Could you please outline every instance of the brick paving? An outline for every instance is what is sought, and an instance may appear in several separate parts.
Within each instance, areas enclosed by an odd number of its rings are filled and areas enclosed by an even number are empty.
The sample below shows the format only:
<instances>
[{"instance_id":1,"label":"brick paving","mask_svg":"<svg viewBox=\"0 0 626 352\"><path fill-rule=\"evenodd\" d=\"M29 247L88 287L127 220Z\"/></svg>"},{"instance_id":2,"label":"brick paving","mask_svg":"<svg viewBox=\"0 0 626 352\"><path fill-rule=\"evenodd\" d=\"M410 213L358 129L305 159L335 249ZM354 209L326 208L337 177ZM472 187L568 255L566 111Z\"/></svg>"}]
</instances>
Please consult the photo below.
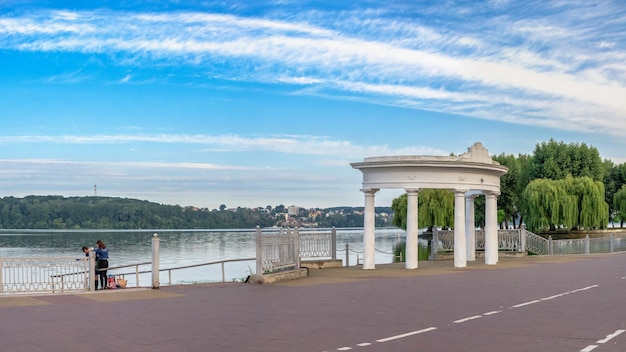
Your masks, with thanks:
<instances>
[{"instance_id":1,"label":"brick paving","mask_svg":"<svg viewBox=\"0 0 626 352\"><path fill-rule=\"evenodd\" d=\"M72 351L85 350L108 351L308 351L314 352L355 350L360 351L580 351L593 344L595 352L626 351L626 325L626 304L623 299L626 286L626 254L586 256L502 258L497 266L486 266L479 260L462 269L454 268L452 261L420 262L418 270L404 270L401 264L377 265L376 270L363 270L358 267L310 270L308 278L266 285L235 283L181 285L150 289L121 289L75 294L0 296L0 352ZM618 335L602 343L597 343L613 333Z\"/></svg>"}]
</instances>

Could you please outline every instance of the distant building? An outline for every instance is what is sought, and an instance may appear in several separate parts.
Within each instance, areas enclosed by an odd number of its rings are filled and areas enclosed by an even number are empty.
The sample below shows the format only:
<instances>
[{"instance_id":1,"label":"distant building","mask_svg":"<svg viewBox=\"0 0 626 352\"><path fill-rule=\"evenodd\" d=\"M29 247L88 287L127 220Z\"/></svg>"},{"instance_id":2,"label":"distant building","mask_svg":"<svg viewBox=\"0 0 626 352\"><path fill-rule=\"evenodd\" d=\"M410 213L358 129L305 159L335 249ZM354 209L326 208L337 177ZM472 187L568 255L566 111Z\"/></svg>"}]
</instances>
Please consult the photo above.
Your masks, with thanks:
<instances>
[{"instance_id":1,"label":"distant building","mask_svg":"<svg viewBox=\"0 0 626 352\"><path fill-rule=\"evenodd\" d=\"M298 215L299 213L299 207L295 205L292 205L288 207L288 214L292 216L294 215Z\"/></svg>"}]
</instances>

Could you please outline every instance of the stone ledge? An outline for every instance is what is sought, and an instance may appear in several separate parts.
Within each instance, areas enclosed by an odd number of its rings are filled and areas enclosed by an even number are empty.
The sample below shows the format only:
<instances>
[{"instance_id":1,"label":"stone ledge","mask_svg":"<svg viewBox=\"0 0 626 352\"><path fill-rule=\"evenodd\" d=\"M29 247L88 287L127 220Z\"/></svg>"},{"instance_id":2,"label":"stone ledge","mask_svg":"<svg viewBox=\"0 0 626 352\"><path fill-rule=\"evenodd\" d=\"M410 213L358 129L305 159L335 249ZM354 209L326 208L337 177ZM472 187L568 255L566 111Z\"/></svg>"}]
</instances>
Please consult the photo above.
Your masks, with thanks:
<instances>
[{"instance_id":1,"label":"stone ledge","mask_svg":"<svg viewBox=\"0 0 626 352\"><path fill-rule=\"evenodd\" d=\"M248 282L262 284L269 284L282 281L293 280L304 278L308 276L308 268L298 268L300 269L282 271L278 272L265 274L261 275L256 274L251 276Z\"/></svg>"},{"instance_id":2,"label":"stone ledge","mask_svg":"<svg viewBox=\"0 0 626 352\"><path fill-rule=\"evenodd\" d=\"M301 261L300 267L305 267L311 269L336 268L340 268L343 267L343 263L342 259L325 259L321 260L309 260Z\"/></svg>"},{"instance_id":3,"label":"stone ledge","mask_svg":"<svg viewBox=\"0 0 626 352\"><path fill-rule=\"evenodd\" d=\"M429 255L429 261L453 260L454 256L453 252L445 252L436 254L433 258L433 254ZM507 257L514 258L519 258L528 256L526 252L504 251L498 251L498 257L501 258ZM484 251L476 251L476 258L484 258Z\"/></svg>"}]
</instances>

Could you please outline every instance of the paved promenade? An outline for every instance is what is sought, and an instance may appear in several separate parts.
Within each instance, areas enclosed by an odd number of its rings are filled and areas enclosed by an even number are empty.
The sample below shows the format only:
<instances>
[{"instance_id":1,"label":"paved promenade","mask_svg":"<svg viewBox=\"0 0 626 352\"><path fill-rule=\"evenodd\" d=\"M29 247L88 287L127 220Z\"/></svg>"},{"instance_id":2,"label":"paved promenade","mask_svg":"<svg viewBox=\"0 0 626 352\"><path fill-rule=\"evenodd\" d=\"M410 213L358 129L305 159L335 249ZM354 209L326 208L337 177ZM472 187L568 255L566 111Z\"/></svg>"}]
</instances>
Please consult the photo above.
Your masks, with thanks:
<instances>
[{"instance_id":1,"label":"paved promenade","mask_svg":"<svg viewBox=\"0 0 626 352\"><path fill-rule=\"evenodd\" d=\"M0 352L75 351L332 351L549 351L626 352L626 253L589 256L502 258L497 266L485 266L479 260L462 269L454 269L452 261L421 262L418 270L404 270L401 264L377 265L377 270L363 270L358 267L312 270L306 279L266 285L236 283L171 286L158 289L123 289L76 294L24 296L0 296Z\"/></svg>"}]
</instances>

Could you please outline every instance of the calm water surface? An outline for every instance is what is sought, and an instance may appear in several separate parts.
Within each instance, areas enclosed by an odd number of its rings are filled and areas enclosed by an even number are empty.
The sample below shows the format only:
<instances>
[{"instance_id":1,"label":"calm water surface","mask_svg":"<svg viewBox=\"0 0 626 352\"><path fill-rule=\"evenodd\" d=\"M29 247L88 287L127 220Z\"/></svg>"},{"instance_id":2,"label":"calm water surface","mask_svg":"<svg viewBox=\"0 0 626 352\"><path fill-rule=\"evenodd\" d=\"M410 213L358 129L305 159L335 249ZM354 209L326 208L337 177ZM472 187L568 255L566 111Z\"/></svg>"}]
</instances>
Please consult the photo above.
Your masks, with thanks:
<instances>
[{"instance_id":1,"label":"calm water surface","mask_svg":"<svg viewBox=\"0 0 626 352\"><path fill-rule=\"evenodd\" d=\"M151 261L152 250L151 245L153 234L157 233L160 239L160 269L232 259L249 258L256 257L255 229L242 230L205 230L113 231L54 231L50 230L32 231L0 230L0 257L82 257L81 246L94 247L97 240L102 240L106 243L110 253L110 267ZM356 265L357 257L363 258L363 228L355 229L337 229L337 258L343 260L345 265L346 253L345 246L349 246L350 265ZM376 264L392 263L394 245L405 240L405 231L395 228L376 229ZM218 264L189 269L172 271L172 284L216 281L221 281L221 268ZM225 268L226 281L241 280L255 271L255 261L226 263ZM140 286L150 286L150 275L141 275L139 279ZM169 282L168 274L164 271L159 279L164 285ZM126 273L134 269L113 269L110 273ZM128 275L129 285L134 285L136 280L134 275ZM149 270L149 266L143 266L141 270ZM330 228L319 231L330 232Z\"/></svg>"}]
</instances>

